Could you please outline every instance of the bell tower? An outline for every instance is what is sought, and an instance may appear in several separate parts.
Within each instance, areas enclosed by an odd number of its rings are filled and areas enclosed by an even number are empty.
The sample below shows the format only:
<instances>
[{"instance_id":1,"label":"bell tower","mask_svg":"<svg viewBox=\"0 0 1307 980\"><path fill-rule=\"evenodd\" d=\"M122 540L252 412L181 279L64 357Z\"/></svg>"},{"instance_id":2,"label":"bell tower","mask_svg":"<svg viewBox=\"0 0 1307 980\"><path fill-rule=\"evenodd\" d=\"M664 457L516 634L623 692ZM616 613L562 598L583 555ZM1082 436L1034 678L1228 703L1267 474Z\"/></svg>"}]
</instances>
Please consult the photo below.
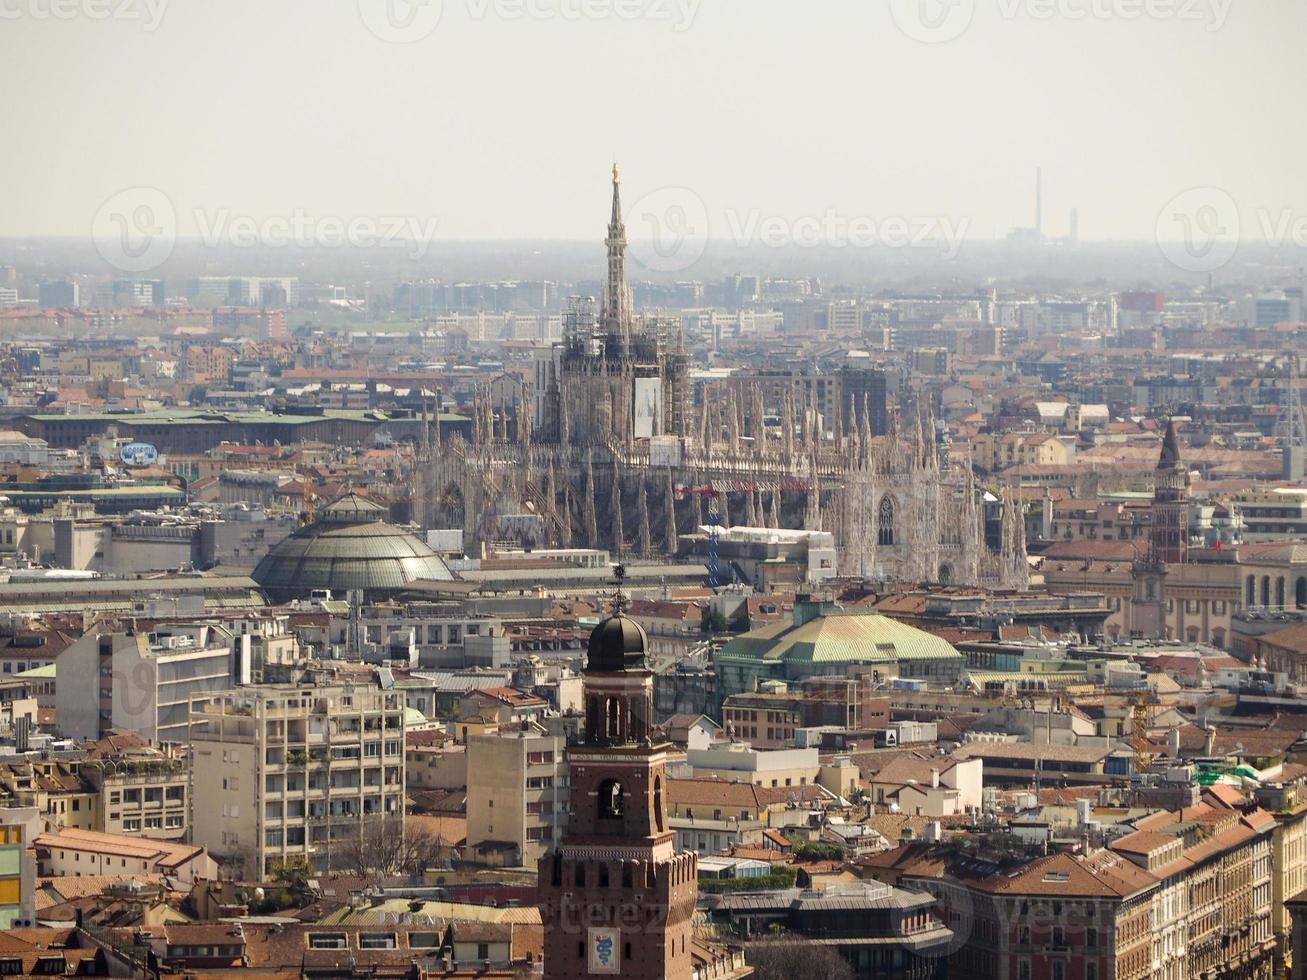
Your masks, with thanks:
<instances>
[{"instance_id":1,"label":"bell tower","mask_svg":"<svg viewBox=\"0 0 1307 980\"><path fill-rule=\"evenodd\" d=\"M584 740L568 748L571 808L557 849L539 861L538 893L545 934L545 975L551 980L621 975L652 980L688 980L692 977L691 920L698 894L696 855L674 851L674 835L668 828L665 792L668 747L653 728L653 675L646 662L649 641L643 628L623 615L621 585L624 569L619 564L613 614L595 627L590 638L584 678L586 717Z\"/></svg>"},{"instance_id":2,"label":"bell tower","mask_svg":"<svg viewBox=\"0 0 1307 980\"><path fill-rule=\"evenodd\" d=\"M1168 423L1159 460L1155 470L1155 491L1151 517L1150 561L1160 564L1181 564L1187 560L1189 503L1189 470L1181 459L1175 422L1172 418Z\"/></svg>"}]
</instances>

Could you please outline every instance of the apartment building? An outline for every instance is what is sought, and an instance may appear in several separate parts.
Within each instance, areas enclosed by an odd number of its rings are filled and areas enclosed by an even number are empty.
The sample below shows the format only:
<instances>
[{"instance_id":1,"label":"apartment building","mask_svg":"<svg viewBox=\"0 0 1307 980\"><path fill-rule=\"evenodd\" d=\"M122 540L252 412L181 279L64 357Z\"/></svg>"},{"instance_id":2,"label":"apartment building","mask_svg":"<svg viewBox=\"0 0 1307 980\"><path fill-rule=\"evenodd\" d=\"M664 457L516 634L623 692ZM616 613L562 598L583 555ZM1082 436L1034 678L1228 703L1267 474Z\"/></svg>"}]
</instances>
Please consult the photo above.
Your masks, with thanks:
<instances>
[{"instance_id":1,"label":"apartment building","mask_svg":"<svg viewBox=\"0 0 1307 980\"><path fill-rule=\"evenodd\" d=\"M387 602L365 606L356 620L347 616L332 616L328 627L331 644L353 651L363 662L380 663L397 660L426 668L461 668L468 664L468 658L485 666L505 666L511 661L511 644L505 636L499 619L467 611L461 604L444 602Z\"/></svg>"},{"instance_id":2,"label":"apartment building","mask_svg":"<svg viewBox=\"0 0 1307 980\"><path fill-rule=\"evenodd\" d=\"M487 862L518 864L532 868L546 852L552 850L567 817L569 793L568 769L564 758L565 739L547 733L538 725L527 721L515 730L469 736L467 742L467 842L469 851Z\"/></svg>"},{"instance_id":3,"label":"apartment building","mask_svg":"<svg viewBox=\"0 0 1307 980\"><path fill-rule=\"evenodd\" d=\"M42 816L43 827L80 829L119 834L134 834L158 840L181 840L187 835L189 768L183 754L140 743L126 750L107 744L124 738L115 736L95 744L84 758L70 752L68 758L27 758L0 764L0 807L31 807Z\"/></svg>"},{"instance_id":4,"label":"apartment building","mask_svg":"<svg viewBox=\"0 0 1307 980\"><path fill-rule=\"evenodd\" d=\"M185 839L188 829L190 771L185 759L175 756L155 753L95 760L79 767L84 782L95 791L93 829L111 834L128 835L138 834L149 839L179 841Z\"/></svg>"},{"instance_id":5,"label":"apartment building","mask_svg":"<svg viewBox=\"0 0 1307 980\"><path fill-rule=\"evenodd\" d=\"M36 864L31 844L41 830L41 814L33 807L7 807L0 810L0 929L6 930L18 927L35 925L35 890Z\"/></svg>"},{"instance_id":6,"label":"apartment building","mask_svg":"<svg viewBox=\"0 0 1307 980\"><path fill-rule=\"evenodd\" d=\"M1287 975L1293 966L1292 929L1289 901L1307 889L1307 785L1301 779L1266 783L1256 789L1255 796L1257 803L1275 817L1277 825L1272 837L1272 927L1276 941L1276 976Z\"/></svg>"},{"instance_id":7,"label":"apartment building","mask_svg":"<svg viewBox=\"0 0 1307 980\"><path fill-rule=\"evenodd\" d=\"M253 686L193 703L189 733L194 774L191 791L194 800L192 841L203 844L244 876L263 876L282 866L304 864L318 871L333 871L345 857L345 842L357 841L374 820L392 821L395 833L403 833L405 767L403 695L351 684L309 687L281 684Z\"/></svg>"},{"instance_id":8,"label":"apartment building","mask_svg":"<svg viewBox=\"0 0 1307 980\"><path fill-rule=\"evenodd\" d=\"M60 733L65 737L94 740L114 729L129 731L155 742L185 742L191 700L207 693L224 691L249 680L248 640L238 644L230 629L210 623L160 624L154 631L88 634L64 650L57 659L56 711Z\"/></svg>"},{"instance_id":9,"label":"apartment building","mask_svg":"<svg viewBox=\"0 0 1307 980\"><path fill-rule=\"evenodd\" d=\"M0 806L33 808L41 817L43 826L94 829L97 794L81 779L77 762L54 759L25 759L0 765Z\"/></svg>"},{"instance_id":10,"label":"apartment building","mask_svg":"<svg viewBox=\"0 0 1307 980\"><path fill-rule=\"evenodd\" d=\"M751 745L758 749L788 748L794 746L796 729L829 726L857 732L886 729L889 721L889 699L872 697L872 682L869 675L855 678L827 677L812 678L793 685L776 682L764 684L759 692L732 694L723 701L722 722L729 733L748 740Z\"/></svg>"}]
</instances>

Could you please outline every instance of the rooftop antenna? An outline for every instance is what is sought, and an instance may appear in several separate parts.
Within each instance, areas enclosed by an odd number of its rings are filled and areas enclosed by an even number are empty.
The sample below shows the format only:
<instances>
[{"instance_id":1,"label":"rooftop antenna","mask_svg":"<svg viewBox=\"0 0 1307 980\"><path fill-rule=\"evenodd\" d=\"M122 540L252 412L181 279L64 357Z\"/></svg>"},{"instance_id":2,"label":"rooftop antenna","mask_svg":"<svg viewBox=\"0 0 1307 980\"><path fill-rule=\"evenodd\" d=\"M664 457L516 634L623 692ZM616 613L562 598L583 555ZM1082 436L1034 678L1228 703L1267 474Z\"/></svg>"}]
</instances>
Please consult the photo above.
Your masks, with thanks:
<instances>
[{"instance_id":1,"label":"rooftop antenna","mask_svg":"<svg viewBox=\"0 0 1307 980\"><path fill-rule=\"evenodd\" d=\"M614 589L612 597L613 611L614 616L621 616L627 601L623 591L623 584L626 574L626 566L621 562L619 554L619 560L613 564L614 584Z\"/></svg>"}]
</instances>

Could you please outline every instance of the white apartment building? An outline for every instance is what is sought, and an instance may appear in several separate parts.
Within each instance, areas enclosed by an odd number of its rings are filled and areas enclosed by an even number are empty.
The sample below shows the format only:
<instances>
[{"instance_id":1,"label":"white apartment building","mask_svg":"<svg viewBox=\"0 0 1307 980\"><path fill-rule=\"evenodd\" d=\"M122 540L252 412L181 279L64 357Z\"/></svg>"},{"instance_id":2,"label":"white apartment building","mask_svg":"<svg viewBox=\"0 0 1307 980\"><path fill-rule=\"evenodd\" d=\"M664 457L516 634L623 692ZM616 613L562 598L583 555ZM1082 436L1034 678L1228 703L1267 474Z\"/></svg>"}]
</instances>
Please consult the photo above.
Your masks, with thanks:
<instances>
[{"instance_id":1,"label":"white apartment building","mask_svg":"<svg viewBox=\"0 0 1307 980\"><path fill-rule=\"evenodd\" d=\"M192 699L205 694L226 691L249 680L249 638L240 643L229 629L210 623L161 624L152 633L89 633L60 653L56 660L56 715L60 734L68 738L98 740L111 728L131 731L155 742L185 742Z\"/></svg>"},{"instance_id":2,"label":"white apartment building","mask_svg":"<svg viewBox=\"0 0 1307 980\"><path fill-rule=\"evenodd\" d=\"M358 619L335 615L330 621L330 644L349 653L349 658L371 663L381 663L398 660L426 668L464 668L470 655L476 663L486 666L502 666L511 662L511 645L505 640L499 618L470 613L457 603L426 602L370 604L362 609ZM502 639L497 645L493 639L496 635Z\"/></svg>"},{"instance_id":3,"label":"white apartment building","mask_svg":"<svg viewBox=\"0 0 1307 980\"><path fill-rule=\"evenodd\" d=\"M393 821L394 832L402 833L404 810L404 701L401 693L354 685L308 687L278 684L253 686L193 704L191 715L193 838L245 876L264 877L280 866L306 863L316 871L332 871L346 855L346 844L380 821Z\"/></svg>"}]
</instances>

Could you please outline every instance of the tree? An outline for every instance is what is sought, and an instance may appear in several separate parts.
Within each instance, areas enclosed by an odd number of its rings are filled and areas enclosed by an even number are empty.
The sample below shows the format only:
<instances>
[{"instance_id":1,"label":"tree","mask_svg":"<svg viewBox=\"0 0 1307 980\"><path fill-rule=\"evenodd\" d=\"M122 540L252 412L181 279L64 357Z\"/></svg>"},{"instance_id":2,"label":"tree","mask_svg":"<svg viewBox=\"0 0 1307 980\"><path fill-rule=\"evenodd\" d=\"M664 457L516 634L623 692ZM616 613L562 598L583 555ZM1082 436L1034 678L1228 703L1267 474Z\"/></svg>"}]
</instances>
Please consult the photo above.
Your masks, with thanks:
<instances>
[{"instance_id":1,"label":"tree","mask_svg":"<svg viewBox=\"0 0 1307 980\"><path fill-rule=\"evenodd\" d=\"M845 859L845 849L839 844L815 842L803 842L794 847L794 856L801 860L830 861L841 861Z\"/></svg>"},{"instance_id":2,"label":"tree","mask_svg":"<svg viewBox=\"0 0 1307 980\"><path fill-rule=\"evenodd\" d=\"M714 609L710 606L705 608L701 616L701 631L707 633L718 633L725 632L727 628L727 622L723 613L718 609Z\"/></svg>"},{"instance_id":3,"label":"tree","mask_svg":"<svg viewBox=\"0 0 1307 980\"><path fill-rule=\"evenodd\" d=\"M343 841L338 848L333 848L339 860L336 870L349 870L359 874L380 876L421 874L427 867L440 864L449 852L449 843L438 835L410 825L406 826L397 818L382 818L361 824L356 835Z\"/></svg>"},{"instance_id":4,"label":"tree","mask_svg":"<svg viewBox=\"0 0 1307 980\"><path fill-rule=\"evenodd\" d=\"M855 972L846 960L834 949L805 942L803 937L791 934L779 933L746 946L746 961L754 968L756 980L790 980L799 976L805 980L854 980Z\"/></svg>"}]
</instances>

